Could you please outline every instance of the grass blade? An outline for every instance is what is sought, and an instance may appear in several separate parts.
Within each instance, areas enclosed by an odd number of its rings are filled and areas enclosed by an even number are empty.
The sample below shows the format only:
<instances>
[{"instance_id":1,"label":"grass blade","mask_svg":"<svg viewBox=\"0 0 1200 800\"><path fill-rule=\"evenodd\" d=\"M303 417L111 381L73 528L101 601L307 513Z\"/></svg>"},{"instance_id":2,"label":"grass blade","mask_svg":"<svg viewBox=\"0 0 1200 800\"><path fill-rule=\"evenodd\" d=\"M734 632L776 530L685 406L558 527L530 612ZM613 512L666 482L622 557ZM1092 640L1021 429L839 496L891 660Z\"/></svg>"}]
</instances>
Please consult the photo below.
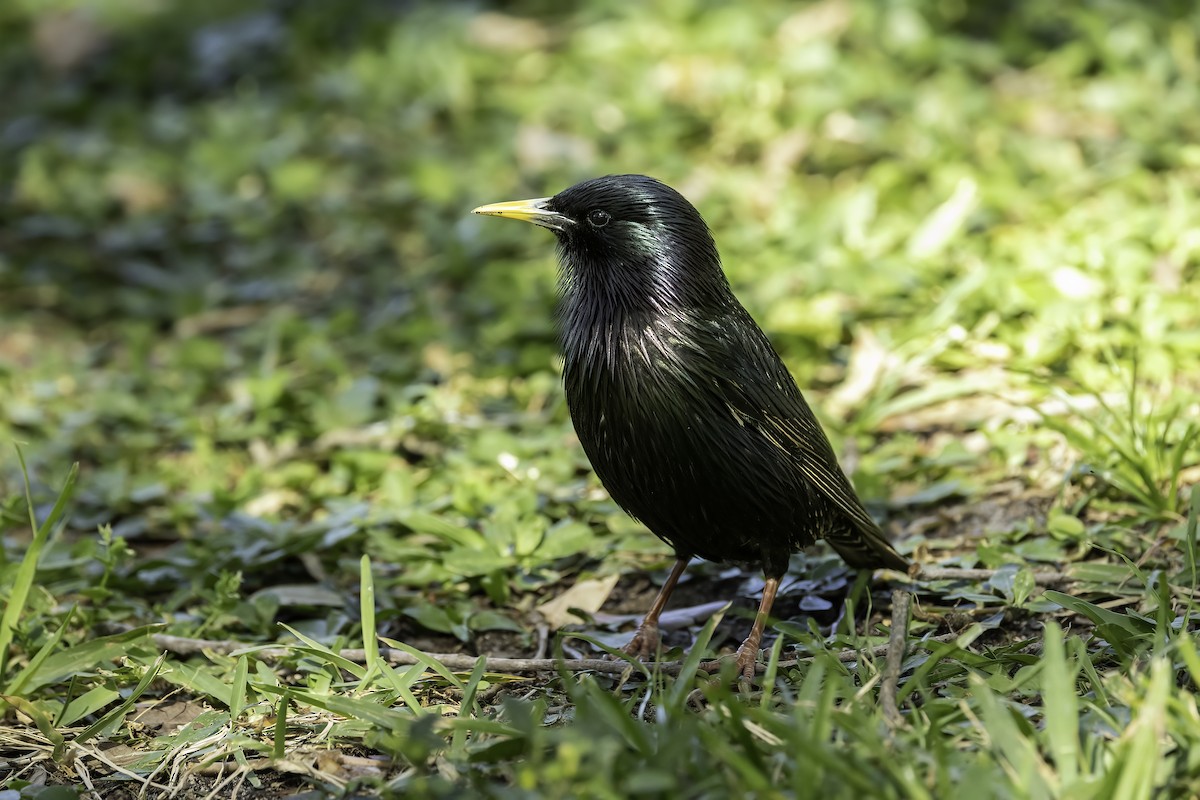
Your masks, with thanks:
<instances>
[{"instance_id":1,"label":"grass blade","mask_svg":"<svg viewBox=\"0 0 1200 800\"><path fill-rule=\"evenodd\" d=\"M244 709L248 680L248 659L244 655L239 657L236 663L232 682L230 688L230 701L229 706L231 723L236 724Z\"/></svg>"},{"instance_id":2,"label":"grass blade","mask_svg":"<svg viewBox=\"0 0 1200 800\"><path fill-rule=\"evenodd\" d=\"M76 744L83 744L116 720L123 718L150 686L158 676L166 659L165 654L159 656L153 664L144 671L138 683L120 705L111 710L76 736L73 741Z\"/></svg>"},{"instance_id":3,"label":"grass blade","mask_svg":"<svg viewBox=\"0 0 1200 800\"><path fill-rule=\"evenodd\" d=\"M1080 756L1079 727L1079 710L1074 671L1069 667L1064 647L1062 630L1056 622L1048 621L1044 627L1044 651L1042 662L1043 709L1045 724L1045 734L1050 754L1057 769L1060 790L1069 789L1077 781Z\"/></svg>"},{"instance_id":4,"label":"grass blade","mask_svg":"<svg viewBox=\"0 0 1200 800\"><path fill-rule=\"evenodd\" d=\"M27 467L22 450L18 445L16 450L22 473L30 526L33 537L17 571L4 613L0 618L0 677L6 673L9 654L9 649L17 623L24 610L33 583L41 553L54 527L63 513L74 492L79 470L78 463L73 464L55 503L46 519L40 525L36 518L36 511Z\"/></svg>"}]
</instances>

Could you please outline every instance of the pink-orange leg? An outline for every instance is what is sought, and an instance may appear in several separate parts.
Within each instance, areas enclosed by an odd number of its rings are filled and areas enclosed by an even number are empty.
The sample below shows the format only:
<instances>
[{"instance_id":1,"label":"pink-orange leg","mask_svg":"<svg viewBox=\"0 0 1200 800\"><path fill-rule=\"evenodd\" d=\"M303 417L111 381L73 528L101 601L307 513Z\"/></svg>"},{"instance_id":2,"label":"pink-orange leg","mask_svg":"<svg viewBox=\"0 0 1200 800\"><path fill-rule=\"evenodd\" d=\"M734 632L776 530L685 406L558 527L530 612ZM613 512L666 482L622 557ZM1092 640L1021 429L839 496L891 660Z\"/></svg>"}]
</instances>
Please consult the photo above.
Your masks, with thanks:
<instances>
[{"instance_id":1,"label":"pink-orange leg","mask_svg":"<svg viewBox=\"0 0 1200 800\"><path fill-rule=\"evenodd\" d=\"M679 579L688 565L690 559L680 557L674 564L669 575L659 591L651 607L643 619L629 643L622 648L623 653L642 659L655 656L658 650L660 641L658 621Z\"/></svg>"},{"instance_id":2,"label":"pink-orange leg","mask_svg":"<svg viewBox=\"0 0 1200 800\"><path fill-rule=\"evenodd\" d=\"M760 605L750 632L739 648L736 655L737 675L751 680L756 673L756 665L767 620L776 597L780 582L779 577L766 577ZM700 668L707 672L719 672L721 661L703 663Z\"/></svg>"}]
</instances>

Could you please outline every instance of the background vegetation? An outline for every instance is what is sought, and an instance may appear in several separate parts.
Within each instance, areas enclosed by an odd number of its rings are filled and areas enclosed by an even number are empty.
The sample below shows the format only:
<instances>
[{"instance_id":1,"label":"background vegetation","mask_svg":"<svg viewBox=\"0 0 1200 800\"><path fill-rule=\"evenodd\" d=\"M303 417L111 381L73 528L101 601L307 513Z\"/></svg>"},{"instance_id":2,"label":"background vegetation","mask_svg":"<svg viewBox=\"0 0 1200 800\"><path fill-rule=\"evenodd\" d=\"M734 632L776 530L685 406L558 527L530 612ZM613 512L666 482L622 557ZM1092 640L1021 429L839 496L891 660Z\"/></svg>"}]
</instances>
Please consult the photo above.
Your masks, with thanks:
<instances>
[{"instance_id":1,"label":"background vegetation","mask_svg":"<svg viewBox=\"0 0 1200 800\"><path fill-rule=\"evenodd\" d=\"M1200 16L1192 3L1103 0L1081 3L826 0L816 3L426 3L385 0L168 3L159 0L13 0L0 7L0 597L0 788L46 798L93 790L100 795L394 791L413 796L575 797L948 797L967 784L981 797L1144 797L1200 794L1200 656L1194 638L1196 508L1187 490L1200 476L1200 199ZM907 584L917 595L892 715L880 706L882 656L837 654L885 642L891 619L887 582L856 580L823 548L797 557L776 611L771 665L761 685L741 690L667 671L520 673L510 669L389 666L375 651L377 634L423 651L501 656L590 655L627 637L670 555L605 497L572 436L557 378L552 240L541 232L466 215L478 203L550 194L582 178L616 171L651 173L684 191L711 223L735 290L767 330L824 418L856 484L905 552L929 567L985 570ZM669 646L725 649L745 631L758 577L723 565L694 565L679 592ZM285 648L187 652L162 636ZM716 628L705 624L725 597L735 600Z\"/></svg>"}]
</instances>

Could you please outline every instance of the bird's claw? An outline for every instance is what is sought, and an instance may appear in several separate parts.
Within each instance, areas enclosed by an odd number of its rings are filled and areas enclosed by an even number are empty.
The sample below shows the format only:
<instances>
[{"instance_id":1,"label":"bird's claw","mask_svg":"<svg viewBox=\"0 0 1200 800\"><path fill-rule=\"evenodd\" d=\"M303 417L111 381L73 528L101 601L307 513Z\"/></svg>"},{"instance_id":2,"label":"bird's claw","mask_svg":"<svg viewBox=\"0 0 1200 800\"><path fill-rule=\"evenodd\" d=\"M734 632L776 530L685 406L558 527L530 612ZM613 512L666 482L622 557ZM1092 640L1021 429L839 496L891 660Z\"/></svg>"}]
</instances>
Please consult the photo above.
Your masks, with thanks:
<instances>
[{"instance_id":1,"label":"bird's claw","mask_svg":"<svg viewBox=\"0 0 1200 800\"><path fill-rule=\"evenodd\" d=\"M736 668L735 675L737 680L752 681L756 675L759 652L757 648L747 648L744 643L738 650L734 658ZM729 662L729 657L728 656L702 663L699 668L703 671L712 674L719 673L723 665Z\"/></svg>"},{"instance_id":2,"label":"bird's claw","mask_svg":"<svg viewBox=\"0 0 1200 800\"><path fill-rule=\"evenodd\" d=\"M643 661L654 658L658 653L661 641L658 626L647 626L643 624L639 626L633 637L624 647L620 648L621 652Z\"/></svg>"}]
</instances>

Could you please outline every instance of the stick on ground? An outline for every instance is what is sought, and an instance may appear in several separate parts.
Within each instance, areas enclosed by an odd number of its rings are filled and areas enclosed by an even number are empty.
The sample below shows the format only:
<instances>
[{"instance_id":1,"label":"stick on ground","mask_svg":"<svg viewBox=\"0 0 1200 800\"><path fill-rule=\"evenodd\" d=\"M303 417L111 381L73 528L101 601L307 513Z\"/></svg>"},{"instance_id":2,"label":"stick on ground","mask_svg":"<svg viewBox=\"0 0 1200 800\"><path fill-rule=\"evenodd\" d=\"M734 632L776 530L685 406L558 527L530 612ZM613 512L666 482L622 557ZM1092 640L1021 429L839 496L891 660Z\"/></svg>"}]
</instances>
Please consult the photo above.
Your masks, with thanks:
<instances>
[{"instance_id":1,"label":"stick on ground","mask_svg":"<svg viewBox=\"0 0 1200 800\"><path fill-rule=\"evenodd\" d=\"M881 680L880 701L885 718L893 728L902 724L903 718L898 707L897 698L899 681L907 640L911 595L907 590L895 589L892 596L892 620L885 665Z\"/></svg>"},{"instance_id":2,"label":"stick on ground","mask_svg":"<svg viewBox=\"0 0 1200 800\"><path fill-rule=\"evenodd\" d=\"M488 672L524 674L554 671L561 668L571 672L590 671L608 674L621 674L629 668L629 663L622 660L588 659L516 658L426 653L425 657L439 662L450 670L470 672L481 658ZM152 636L156 647L181 655L189 655L210 652L226 655L244 650L261 659L269 661L279 660L294 654L294 647L259 647L253 644L227 640L207 640L163 635ZM887 655L892 646L891 643L870 648L841 650L836 653L838 660L845 663L853 662L866 655L876 658ZM402 650L385 648L380 650L380 656L393 665L402 666L420 663L417 658ZM678 675L682 669L683 661L648 663L644 665L650 671L656 670L669 675ZM361 649L348 649L337 652L340 657L359 663L365 663L365 651ZM951 633L920 639L916 644L953 641L959 634ZM812 661L814 656L780 661L778 666L785 668ZM764 671L765 665L758 664L758 672Z\"/></svg>"},{"instance_id":3,"label":"stick on ground","mask_svg":"<svg viewBox=\"0 0 1200 800\"><path fill-rule=\"evenodd\" d=\"M915 576L915 581L922 582L945 580L971 580L984 581L995 577L1000 571L995 569L974 569L923 567ZM1042 586L1055 586L1073 582L1076 578L1065 572L1043 571L1033 571L1032 575L1036 584Z\"/></svg>"}]
</instances>

